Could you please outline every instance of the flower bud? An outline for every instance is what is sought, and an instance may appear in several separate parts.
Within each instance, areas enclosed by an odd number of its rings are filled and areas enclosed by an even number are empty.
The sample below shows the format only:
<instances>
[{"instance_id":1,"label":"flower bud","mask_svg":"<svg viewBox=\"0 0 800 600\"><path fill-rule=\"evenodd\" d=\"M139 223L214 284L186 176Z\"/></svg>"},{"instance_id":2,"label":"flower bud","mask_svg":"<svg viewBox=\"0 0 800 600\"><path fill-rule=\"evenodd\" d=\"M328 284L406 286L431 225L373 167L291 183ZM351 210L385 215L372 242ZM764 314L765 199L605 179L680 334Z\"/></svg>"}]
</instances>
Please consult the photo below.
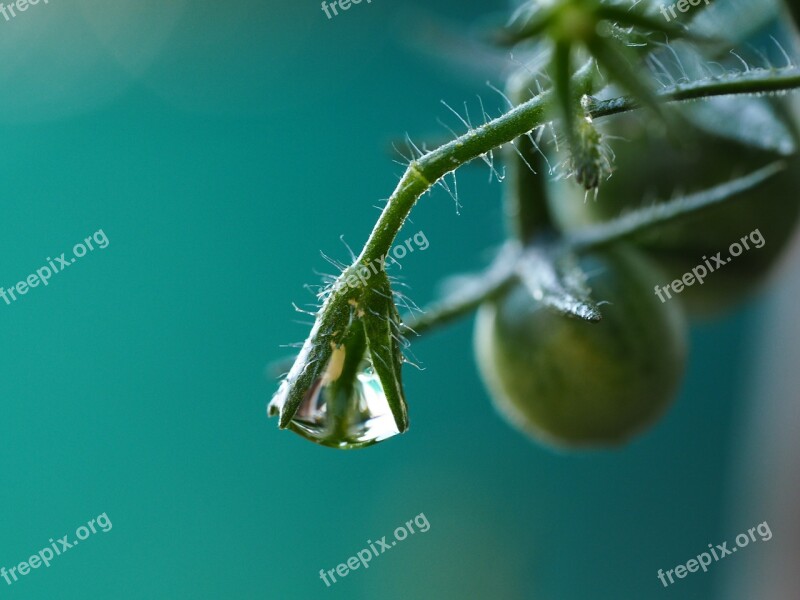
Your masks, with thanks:
<instances>
[{"instance_id":1,"label":"flower bud","mask_svg":"<svg viewBox=\"0 0 800 600\"><path fill-rule=\"evenodd\" d=\"M280 428L287 428L312 441L326 446L344 449L366 447L403 432L408 428L407 410L401 382L401 367L403 359L399 343L400 320L393 300L391 286L384 271L379 271L366 287L351 289L336 288L326 301L308 338L289 373L280 386L268 407L269 416L280 415ZM348 269L340 277L347 278Z\"/></svg>"}]
</instances>

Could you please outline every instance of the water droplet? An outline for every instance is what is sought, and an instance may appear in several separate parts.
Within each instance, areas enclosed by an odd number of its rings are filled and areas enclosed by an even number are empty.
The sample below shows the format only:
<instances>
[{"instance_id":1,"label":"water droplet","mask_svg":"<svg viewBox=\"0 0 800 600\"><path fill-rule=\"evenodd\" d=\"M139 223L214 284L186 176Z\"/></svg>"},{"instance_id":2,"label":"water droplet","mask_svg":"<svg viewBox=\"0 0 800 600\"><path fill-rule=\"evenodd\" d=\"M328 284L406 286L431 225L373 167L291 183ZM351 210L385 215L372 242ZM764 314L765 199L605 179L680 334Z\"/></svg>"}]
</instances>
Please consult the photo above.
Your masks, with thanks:
<instances>
[{"instance_id":1,"label":"water droplet","mask_svg":"<svg viewBox=\"0 0 800 600\"><path fill-rule=\"evenodd\" d=\"M340 382L326 383L326 378L320 378L310 387L288 427L294 432L318 444L343 449L366 447L397 435L399 431L386 398L383 387L378 376L366 360L350 386L336 385Z\"/></svg>"}]
</instances>

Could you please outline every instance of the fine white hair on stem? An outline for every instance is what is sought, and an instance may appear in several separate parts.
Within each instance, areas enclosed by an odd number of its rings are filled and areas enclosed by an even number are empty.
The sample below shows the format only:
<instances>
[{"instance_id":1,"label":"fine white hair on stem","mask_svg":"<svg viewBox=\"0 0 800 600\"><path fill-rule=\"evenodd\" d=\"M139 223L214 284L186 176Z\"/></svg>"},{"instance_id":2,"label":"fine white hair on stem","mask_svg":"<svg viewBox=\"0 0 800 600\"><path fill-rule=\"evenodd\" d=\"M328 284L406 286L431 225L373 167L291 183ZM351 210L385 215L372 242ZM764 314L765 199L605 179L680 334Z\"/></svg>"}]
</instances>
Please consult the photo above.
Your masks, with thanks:
<instances>
[{"instance_id":1,"label":"fine white hair on stem","mask_svg":"<svg viewBox=\"0 0 800 600\"><path fill-rule=\"evenodd\" d=\"M320 255L328 262L335 267L341 271L345 270L347 265L345 265L334 259L325 254L324 252L320 251Z\"/></svg>"},{"instance_id":2,"label":"fine white hair on stem","mask_svg":"<svg viewBox=\"0 0 800 600\"><path fill-rule=\"evenodd\" d=\"M350 263L355 262L356 258L356 254L353 252L352 248L348 245L346 241L345 242L344 234L343 234L338 237L347 250L350 256Z\"/></svg>"},{"instance_id":3,"label":"fine white hair on stem","mask_svg":"<svg viewBox=\"0 0 800 600\"><path fill-rule=\"evenodd\" d=\"M750 68L746 61L738 54L732 49L728 52L734 56L741 62L745 69L745 73L749 73L750 72Z\"/></svg>"},{"instance_id":4,"label":"fine white hair on stem","mask_svg":"<svg viewBox=\"0 0 800 600\"><path fill-rule=\"evenodd\" d=\"M770 35L771 40L772 40L782 54L786 61L786 68L793 68L794 66L793 62L786 51L783 46L774 36Z\"/></svg>"},{"instance_id":5,"label":"fine white hair on stem","mask_svg":"<svg viewBox=\"0 0 800 600\"><path fill-rule=\"evenodd\" d=\"M454 109L445 101L441 100L440 102L458 118L467 129L468 132L473 129L467 120L465 119Z\"/></svg>"},{"instance_id":6,"label":"fine white hair on stem","mask_svg":"<svg viewBox=\"0 0 800 600\"><path fill-rule=\"evenodd\" d=\"M485 83L490 89L494 91L503 98L503 100L507 103L509 108L514 108L514 105L508 96L501 90L495 86L488 80Z\"/></svg>"}]
</instances>

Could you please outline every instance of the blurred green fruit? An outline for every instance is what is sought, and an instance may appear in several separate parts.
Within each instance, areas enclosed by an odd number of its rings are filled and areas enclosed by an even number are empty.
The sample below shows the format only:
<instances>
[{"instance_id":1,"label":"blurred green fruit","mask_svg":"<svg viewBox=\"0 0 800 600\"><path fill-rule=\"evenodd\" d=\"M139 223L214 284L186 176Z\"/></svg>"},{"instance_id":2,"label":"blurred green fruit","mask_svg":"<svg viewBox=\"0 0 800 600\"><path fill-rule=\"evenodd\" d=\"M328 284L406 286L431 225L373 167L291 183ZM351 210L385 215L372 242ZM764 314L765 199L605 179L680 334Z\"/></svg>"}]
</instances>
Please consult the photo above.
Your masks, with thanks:
<instances>
[{"instance_id":1,"label":"blurred green fruit","mask_svg":"<svg viewBox=\"0 0 800 600\"><path fill-rule=\"evenodd\" d=\"M582 447L619 445L658 418L675 396L684 369L686 349L686 328L680 303L674 300L663 303L654 295L653 283L662 277L646 257L632 247L617 247L581 258L581 266L588 275L593 298L602 302L602 321L594 323L564 316L538 303L521 284L514 286L503 298L482 305L477 316L474 345L480 371L496 407L511 423L539 440L558 446Z\"/></svg>"}]
</instances>

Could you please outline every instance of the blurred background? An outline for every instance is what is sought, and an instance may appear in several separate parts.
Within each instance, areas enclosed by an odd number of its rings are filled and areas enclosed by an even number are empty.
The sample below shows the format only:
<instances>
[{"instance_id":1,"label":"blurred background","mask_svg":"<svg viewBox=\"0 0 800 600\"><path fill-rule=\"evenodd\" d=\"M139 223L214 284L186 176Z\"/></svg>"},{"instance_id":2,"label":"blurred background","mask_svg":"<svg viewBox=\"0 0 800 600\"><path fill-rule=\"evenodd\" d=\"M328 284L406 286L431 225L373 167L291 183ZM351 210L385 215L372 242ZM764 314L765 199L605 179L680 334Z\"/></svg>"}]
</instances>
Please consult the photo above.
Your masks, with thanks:
<instances>
[{"instance_id":1,"label":"blurred background","mask_svg":"<svg viewBox=\"0 0 800 600\"><path fill-rule=\"evenodd\" d=\"M796 246L764 294L733 314L692 328L689 372L672 411L653 429L622 450L561 455L528 440L495 415L471 358L471 320L414 342L413 352L424 369L405 373L412 425L408 434L365 450L343 453L311 444L266 419L265 407L276 385L265 368L306 335L310 319L292 309L315 301L303 285L319 281L315 271L329 271L319 251L344 261L349 255L339 236L359 248L402 170L390 142L408 132L415 140L449 135L437 119L459 128L440 100L478 112L477 93L495 114L503 101L484 84L502 85L501 71L492 58L457 49L458 34L506 4L432 0L363 2L329 21L317 2L259 2L50 0L0 23L0 181L0 286L9 288L100 228L111 241L9 306L0 302L0 483L0 566L11 567L105 511L113 526L10 586L0 579L0 596L11 598L164 598L605 599L667 597L693 599L796 598L798 485L796 426L798 328L791 315L799 293L800 251ZM440 189L422 200L403 233L425 232L431 247L407 256L394 274L404 278L416 303L431 301L441 275L482 266L503 237L501 184L488 182L488 169L474 166L459 175L460 208ZM656 575L766 520L775 537L664 590ZM422 512L432 525L328 588L318 576ZM438 23L437 35L418 27L419 21Z\"/></svg>"}]
</instances>

